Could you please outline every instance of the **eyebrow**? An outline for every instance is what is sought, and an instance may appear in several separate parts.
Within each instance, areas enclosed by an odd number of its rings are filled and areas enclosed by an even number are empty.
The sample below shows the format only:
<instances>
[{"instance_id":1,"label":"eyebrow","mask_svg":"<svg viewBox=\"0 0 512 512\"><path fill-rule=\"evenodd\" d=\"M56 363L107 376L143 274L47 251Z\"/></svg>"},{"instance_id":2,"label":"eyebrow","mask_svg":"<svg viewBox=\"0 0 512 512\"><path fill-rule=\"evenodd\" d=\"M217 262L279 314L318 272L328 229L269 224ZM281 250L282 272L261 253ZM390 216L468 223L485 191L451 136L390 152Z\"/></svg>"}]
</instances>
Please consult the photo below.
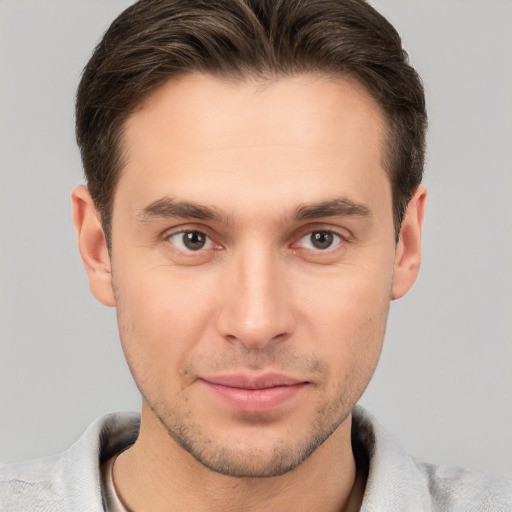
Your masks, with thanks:
<instances>
[{"instance_id":1,"label":"eyebrow","mask_svg":"<svg viewBox=\"0 0 512 512\"><path fill-rule=\"evenodd\" d=\"M154 219L161 218L188 218L206 221L228 221L228 216L220 212L213 208L186 201L177 201L170 197L164 197L151 203L138 212L137 219L141 222L148 222ZM297 208L292 216L297 221L310 220L323 217L345 216L364 217L370 217L370 209L364 204L355 202L347 198L337 198L331 200L301 205Z\"/></svg>"},{"instance_id":2,"label":"eyebrow","mask_svg":"<svg viewBox=\"0 0 512 512\"><path fill-rule=\"evenodd\" d=\"M212 208L185 201L177 201L170 197L164 197L149 204L138 213L137 218L140 222L148 222L153 219L160 218L189 218L201 220L213 220L218 221L226 217Z\"/></svg>"},{"instance_id":3,"label":"eyebrow","mask_svg":"<svg viewBox=\"0 0 512 512\"><path fill-rule=\"evenodd\" d=\"M369 217L371 212L367 206L361 203L355 202L347 198L337 198L335 199L317 203L307 204L299 207L295 210L294 219L300 221L324 217L345 216L354 217Z\"/></svg>"}]
</instances>

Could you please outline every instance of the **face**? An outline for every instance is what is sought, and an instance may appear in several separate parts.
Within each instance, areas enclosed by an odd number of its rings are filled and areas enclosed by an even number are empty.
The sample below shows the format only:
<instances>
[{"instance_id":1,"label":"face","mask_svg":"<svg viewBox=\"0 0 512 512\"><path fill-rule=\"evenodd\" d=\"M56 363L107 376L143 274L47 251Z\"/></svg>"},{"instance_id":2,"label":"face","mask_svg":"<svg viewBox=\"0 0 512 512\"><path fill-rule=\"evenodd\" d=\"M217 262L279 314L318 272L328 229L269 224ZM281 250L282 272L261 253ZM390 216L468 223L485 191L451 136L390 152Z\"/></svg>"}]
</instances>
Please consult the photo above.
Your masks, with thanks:
<instances>
[{"instance_id":1,"label":"face","mask_svg":"<svg viewBox=\"0 0 512 512\"><path fill-rule=\"evenodd\" d=\"M359 84L312 75L281 78L269 83L232 81L201 75L191 75L167 83L145 101L127 121L124 137L125 165L115 196L112 223L112 303L117 306L119 330L127 360L144 400L143 425L159 424L203 465L221 473L240 476L267 476L281 474L295 467L327 439L345 421L370 380L380 354L394 281L397 251L394 239L390 183L383 166L384 122L378 106Z\"/></svg>"}]
</instances>

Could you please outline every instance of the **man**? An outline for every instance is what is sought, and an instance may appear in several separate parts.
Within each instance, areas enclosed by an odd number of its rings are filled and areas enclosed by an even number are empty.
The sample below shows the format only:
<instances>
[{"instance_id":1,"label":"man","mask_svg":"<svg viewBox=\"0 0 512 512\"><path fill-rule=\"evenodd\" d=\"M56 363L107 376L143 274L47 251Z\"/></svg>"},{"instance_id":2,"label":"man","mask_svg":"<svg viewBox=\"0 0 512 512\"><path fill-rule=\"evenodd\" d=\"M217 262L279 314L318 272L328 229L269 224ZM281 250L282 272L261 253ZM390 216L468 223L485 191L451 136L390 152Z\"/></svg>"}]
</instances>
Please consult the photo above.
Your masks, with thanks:
<instances>
[{"instance_id":1,"label":"man","mask_svg":"<svg viewBox=\"0 0 512 512\"><path fill-rule=\"evenodd\" d=\"M426 193L421 183L426 119L422 87L415 72L408 64L395 30L364 2L232 2L141 1L126 11L111 26L84 72L77 99L77 134L89 186L73 192L73 214L91 290L100 303L116 307L123 349L143 399L141 419L117 414L97 421L74 447L59 457L3 469L0 493L6 510L254 510L508 510L512 504L511 484L457 469L420 464L399 451L364 410L355 407L376 366L382 344L390 300L403 296L411 287L419 270L421 233Z\"/></svg>"}]
</instances>

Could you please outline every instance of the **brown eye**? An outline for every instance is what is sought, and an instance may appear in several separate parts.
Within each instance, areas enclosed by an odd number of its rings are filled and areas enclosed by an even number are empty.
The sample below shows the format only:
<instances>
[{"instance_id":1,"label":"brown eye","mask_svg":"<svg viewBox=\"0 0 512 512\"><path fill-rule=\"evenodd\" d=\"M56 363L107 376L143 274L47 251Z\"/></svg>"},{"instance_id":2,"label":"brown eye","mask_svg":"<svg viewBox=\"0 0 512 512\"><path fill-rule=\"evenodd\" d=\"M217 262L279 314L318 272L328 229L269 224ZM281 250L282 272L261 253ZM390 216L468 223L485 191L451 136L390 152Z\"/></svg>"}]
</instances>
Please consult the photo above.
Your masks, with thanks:
<instances>
[{"instance_id":1,"label":"brown eye","mask_svg":"<svg viewBox=\"0 0 512 512\"><path fill-rule=\"evenodd\" d=\"M207 235L199 231L186 231L171 235L168 239L170 243L177 247L179 249L185 251L198 251L202 249L208 248L211 246L211 242Z\"/></svg>"},{"instance_id":2,"label":"brown eye","mask_svg":"<svg viewBox=\"0 0 512 512\"><path fill-rule=\"evenodd\" d=\"M317 230L309 233L301 238L298 243L299 246L305 249L320 251L327 250L338 245L343 242L341 236L331 231L323 230Z\"/></svg>"},{"instance_id":3,"label":"brown eye","mask_svg":"<svg viewBox=\"0 0 512 512\"><path fill-rule=\"evenodd\" d=\"M311 239L311 244L317 249L326 249L328 248L333 244L334 236L332 232L322 231L317 231L310 234Z\"/></svg>"}]
</instances>

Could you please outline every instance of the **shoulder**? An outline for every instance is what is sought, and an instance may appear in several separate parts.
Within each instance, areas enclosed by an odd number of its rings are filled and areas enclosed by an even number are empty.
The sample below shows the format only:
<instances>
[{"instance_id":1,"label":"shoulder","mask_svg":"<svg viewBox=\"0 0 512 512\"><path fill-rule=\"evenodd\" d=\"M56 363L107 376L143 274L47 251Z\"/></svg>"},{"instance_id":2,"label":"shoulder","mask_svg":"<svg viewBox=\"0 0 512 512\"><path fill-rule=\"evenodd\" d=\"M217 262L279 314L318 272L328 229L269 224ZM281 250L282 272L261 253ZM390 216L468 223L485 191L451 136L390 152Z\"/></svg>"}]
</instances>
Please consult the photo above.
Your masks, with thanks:
<instances>
[{"instance_id":1,"label":"shoulder","mask_svg":"<svg viewBox=\"0 0 512 512\"><path fill-rule=\"evenodd\" d=\"M99 418L89 427L80 439L67 450L60 454L31 461L0 465L0 510L19 511L36 511L40 510L65 511L73 510L94 511L102 511L100 479L100 466L101 460L128 444L133 443L138 432L139 416L131 413L116 413Z\"/></svg>"},{"instance_id":2,"label":"shoulder","mask_svg":"<svg viewBox=\"0 0 512 512\"><path fill-rule=\"evenodd\" d=\"M445 511L458 510L479 512L483 511L508 512L512 511L512 481L505 478L494 477L486 475L460 467L437 465L421 462L416 462L419 472L427 482L434 510Z\"/></svg>"},{"instance_id":3,"label":"shoulder","mask_svg":"<svg viewBox=\"0 0 512 512\"><path fill-rule=\"evenodd\" d=\"M512 480L488 476L463 468L438 465L421 462L405 452L372 416L361 407L356 407L353 414L353 443L357 444L365 452L369 462L368 479L361 512L401 511L450 512L512 512Z\"/></svg>"},{"instance_id":4,"label":"shoulder","mask_svg":"<svg viewBox=\"0 0 512 512\"><path fill-rule=\"evenodd\" d=\"M26 462L4 465L0 465L0 509L12 511L25 510L38 510L41 506L41 510L59 510L60 489L58 473L61 466L61 459L62 455Z\"/></svg>"}]
</instances>

